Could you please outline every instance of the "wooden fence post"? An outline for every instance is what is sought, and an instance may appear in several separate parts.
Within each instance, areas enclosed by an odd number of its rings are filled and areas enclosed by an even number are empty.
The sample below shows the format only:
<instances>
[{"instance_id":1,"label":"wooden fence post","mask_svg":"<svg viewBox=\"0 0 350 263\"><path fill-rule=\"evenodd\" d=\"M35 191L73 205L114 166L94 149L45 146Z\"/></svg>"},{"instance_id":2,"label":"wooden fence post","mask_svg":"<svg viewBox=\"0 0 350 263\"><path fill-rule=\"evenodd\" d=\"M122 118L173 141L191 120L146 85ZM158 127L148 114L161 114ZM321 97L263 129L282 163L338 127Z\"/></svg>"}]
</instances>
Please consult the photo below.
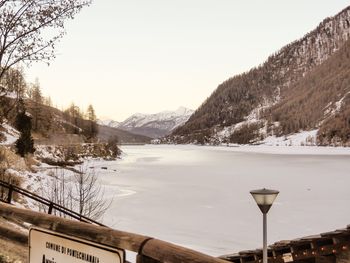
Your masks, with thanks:
<instances>
[{"instance_id":1,"label":"wooden fence post","mask_svg":"<svg viewBox=\"0 0 350 263\"><path fill-rule=\"evenodd\" d=\"M10 204L12 200L13 186L11 185L9 185L8 192L7 203L9 203Z\"/></svg>"},{"instance_id":2,"label":"wooden fence post","mask_svg":"<svg viewBox=\"0 0 350 263\"><path fill-rule=\"evenodd\" d=\"M51 201L50 203L48 213L48 214L52 214L53 207L53 203Z\"/></svg>"}]
</instances>

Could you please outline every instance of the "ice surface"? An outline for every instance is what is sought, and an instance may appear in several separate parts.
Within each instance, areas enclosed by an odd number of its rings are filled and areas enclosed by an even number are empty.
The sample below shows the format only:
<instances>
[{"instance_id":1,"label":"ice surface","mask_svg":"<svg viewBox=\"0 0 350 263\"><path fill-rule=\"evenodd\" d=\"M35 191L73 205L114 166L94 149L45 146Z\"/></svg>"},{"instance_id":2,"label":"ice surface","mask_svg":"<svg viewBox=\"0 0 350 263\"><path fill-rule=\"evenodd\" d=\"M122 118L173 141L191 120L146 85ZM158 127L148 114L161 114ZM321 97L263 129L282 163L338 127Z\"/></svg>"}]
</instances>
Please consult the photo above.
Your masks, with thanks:
<instances>
[{"instance_id":1,"label":"ice surface","mask_svg":"<svg viewBox=\"0 0 350 263\"><path fill-rule=\"evenodd\" d=\"M350 148L314 147L279 147L257 146L231 147L169 146L149 146L126 146L122 148L125 154L122 160L111 162L98 162L93 165L100 176L101 182L106 188L105 197L113 198L113 204L104 218L104 222L113 227L118 229L147 235L195 249L214 256L261 247L262 237L262 215L249 193L252 189L265 187L279 190L280 193L268 215L268 242L272 243L279 240L290 239L329 231L344 227L350 223L350 212L347 208L350 201L349 184ZM108 166L107 170L98 168Z\"/></svg>"}]
</instances>

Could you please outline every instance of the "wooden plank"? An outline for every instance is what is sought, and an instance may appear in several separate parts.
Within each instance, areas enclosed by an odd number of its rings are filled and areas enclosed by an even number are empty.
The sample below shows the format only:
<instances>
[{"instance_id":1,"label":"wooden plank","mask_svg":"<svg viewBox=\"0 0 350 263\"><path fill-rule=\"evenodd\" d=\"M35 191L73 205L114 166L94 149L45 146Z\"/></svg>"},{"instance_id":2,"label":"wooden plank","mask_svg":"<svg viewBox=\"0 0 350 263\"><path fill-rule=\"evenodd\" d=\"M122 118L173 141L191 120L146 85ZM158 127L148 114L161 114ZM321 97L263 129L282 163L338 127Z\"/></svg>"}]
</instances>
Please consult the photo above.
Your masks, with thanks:
<instances>
[{"instance_id":1,"label":"wooden plank","mask_svg":"<svg viewBox=\"0 0 350 263\"><path fill-rule=\"evenodd\" d=\"M0 216L4 216L9 218L18 219L36 226L50 230L84 239L101 244L132 251L139 252L141 245L144 245L141 252L143 255L161 262L174 263L185 262L218 263L227 263L227 261L206 255L199 252L182 247L166 242L145 236L104 227L76 221L74 221L42 213L15 207L4 203L0 205ZM150 240L145 243L146 238Z\"/></svg>"}]
</instances>

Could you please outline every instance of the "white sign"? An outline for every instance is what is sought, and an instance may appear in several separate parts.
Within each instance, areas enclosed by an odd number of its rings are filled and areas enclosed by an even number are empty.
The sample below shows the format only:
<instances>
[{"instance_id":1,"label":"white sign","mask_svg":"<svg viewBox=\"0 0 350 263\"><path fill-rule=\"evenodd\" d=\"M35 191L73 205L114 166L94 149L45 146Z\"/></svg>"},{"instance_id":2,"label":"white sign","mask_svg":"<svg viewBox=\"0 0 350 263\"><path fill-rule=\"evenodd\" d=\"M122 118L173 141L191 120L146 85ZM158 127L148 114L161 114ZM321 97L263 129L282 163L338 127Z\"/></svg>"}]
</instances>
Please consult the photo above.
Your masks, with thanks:
<instances>
[{"instance_id":1,"label":"white sign","mask_svg":"<svg viewBox=\"0 0 350 263\"><path fill-rule=\"evenodd\" d=\"M32 263L123 263L125 260L125 251L120 249L115 248L102 245L81 239L46 230L37 228L31 228L29 232L29 262Z\"/></svg>"},{"instance_id":2,"label":"white sign","mask_svg":"<svg viewBox=\"0 0 350 263\"><path fill-rule=\"evenodd\" d=\"M286 253L282 255L284 262L293 262L293 258L292 253Z\"/></svg>"}]
</instances>

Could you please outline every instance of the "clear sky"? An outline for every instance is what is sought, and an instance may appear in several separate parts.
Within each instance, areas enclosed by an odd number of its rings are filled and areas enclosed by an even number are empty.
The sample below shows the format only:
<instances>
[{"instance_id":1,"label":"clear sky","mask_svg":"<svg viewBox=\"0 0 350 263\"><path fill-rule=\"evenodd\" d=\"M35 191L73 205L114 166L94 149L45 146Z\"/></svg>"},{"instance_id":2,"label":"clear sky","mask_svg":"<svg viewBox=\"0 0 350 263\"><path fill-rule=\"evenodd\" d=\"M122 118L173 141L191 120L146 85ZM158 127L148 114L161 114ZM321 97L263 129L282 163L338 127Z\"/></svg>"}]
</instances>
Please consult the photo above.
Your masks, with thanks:
<instances>
[{"instance_id":1,"label":"clear sky","mask_svg":"<svg viewBox=\"0 0 350 263\"><path fill-rule=\"evenodd\" d=\"M245 71L265 61L268 56L290 42L299 38L316 27L324 18L334 15L349 5L350 1L339 0L148 0L94 0L93 4L77 15L75 19L67 23L67 34L57 46L58 57L48 67L44 64L36 64L26 71L28 80L33 81L38 76L44 94L49 95L59 107L65 107L73 102L85 110L91 102L100 118L111 118L120 122L135 112L154 113L164 110L174 110L180 106L196 109L216 88L219 84L228 78Z\"/></svg>"}]
</instances>

